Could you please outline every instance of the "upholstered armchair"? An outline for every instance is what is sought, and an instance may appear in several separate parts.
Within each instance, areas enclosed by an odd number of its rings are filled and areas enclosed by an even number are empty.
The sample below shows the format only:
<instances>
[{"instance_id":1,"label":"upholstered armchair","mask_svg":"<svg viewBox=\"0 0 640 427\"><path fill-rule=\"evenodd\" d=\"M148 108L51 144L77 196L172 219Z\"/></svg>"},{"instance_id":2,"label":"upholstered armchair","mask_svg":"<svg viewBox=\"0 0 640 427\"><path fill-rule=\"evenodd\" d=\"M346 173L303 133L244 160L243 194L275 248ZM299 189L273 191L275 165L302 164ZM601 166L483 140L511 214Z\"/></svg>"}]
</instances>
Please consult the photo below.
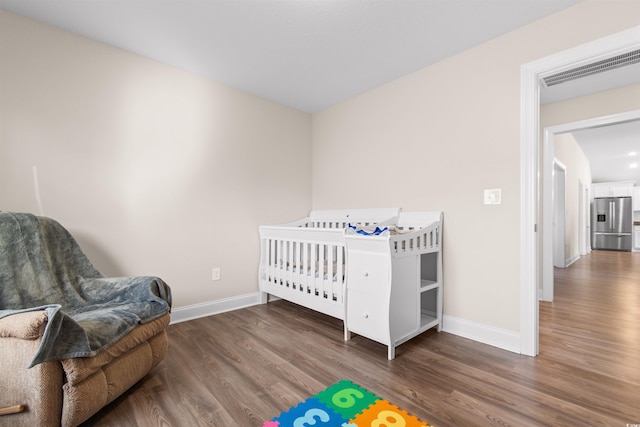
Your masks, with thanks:
<instances>
[{"instance_id":1,"label":"upholstered armchair","mask_svg":"<svg viewBox=\"0 0 640 427\"><path fill-rule=\"evenodd\" d=\"M170 289L160 278L152 277L105 278L90 264L71 235L59 224L51 219L32 215L0 212L0 425L23 426L76 426L85 421L132 386L161 362L168 349L166 329L169 322L171 300Z\"/></svg>"}]
</instances>

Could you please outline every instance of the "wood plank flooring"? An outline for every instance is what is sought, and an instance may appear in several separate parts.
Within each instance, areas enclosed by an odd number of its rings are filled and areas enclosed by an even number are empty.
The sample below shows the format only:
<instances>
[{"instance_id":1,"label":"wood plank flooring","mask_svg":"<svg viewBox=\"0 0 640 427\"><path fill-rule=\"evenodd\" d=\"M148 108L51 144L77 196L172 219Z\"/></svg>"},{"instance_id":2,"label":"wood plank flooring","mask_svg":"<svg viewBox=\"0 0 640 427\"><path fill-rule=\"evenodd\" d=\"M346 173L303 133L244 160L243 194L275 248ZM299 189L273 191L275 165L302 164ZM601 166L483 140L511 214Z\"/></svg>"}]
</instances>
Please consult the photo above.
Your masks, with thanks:
<instances>
[{"instance_id":1,"label":"wood plank flooring","mask_svg":"<svg viewBox=\"0 0 640 427\"><path fill-rule=\"evenodd\" d=\"M386 347L358 336L347 342L342 341L342 322L284 301L249 308L169 326L170 349L165 360L138 384L87 422L83 426L189 426L256 427L340 379L349 379L435 426L623 426L640 421L640 253L594 251L567 268L556 270L554 303L540 303L540 355L532 359L442 332L430 331L400 346L395 361L386 360Z\"/></svg>"}]
</instances>

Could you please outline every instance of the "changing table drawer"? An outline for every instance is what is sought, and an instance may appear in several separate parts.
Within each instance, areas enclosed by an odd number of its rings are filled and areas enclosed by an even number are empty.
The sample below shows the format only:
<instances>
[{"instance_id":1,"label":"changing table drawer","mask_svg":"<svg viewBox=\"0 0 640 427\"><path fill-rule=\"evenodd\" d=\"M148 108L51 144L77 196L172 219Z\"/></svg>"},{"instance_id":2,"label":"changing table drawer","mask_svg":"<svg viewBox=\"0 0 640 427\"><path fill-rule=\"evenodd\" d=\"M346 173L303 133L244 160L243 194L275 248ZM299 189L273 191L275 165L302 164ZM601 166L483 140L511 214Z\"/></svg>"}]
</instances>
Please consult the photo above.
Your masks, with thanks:
<instances>
[{"instance_id":1,"label":"changing table drawer","mask_svg":"<svg viewBox=\"0 0 640 427\"><path fill-rule=\"evenodd\" d=\"M361 253L357 252L349 254L348 271L348 289L366 293L370 295L389 295L391 274L388 257L378 257L369 253Z\"/></svg>"},{"instance_id":2,"label":"changing table drawer","mask_svg":"<svg viewBox=\"0 0 640 427\"><path fill-rule=\"evenodd\" d=\"M349 289L348 294L348 300L347 321L348 329L358 334L384 344L388 344L390 339L389 332L388 301L377 296Z\"/></svg>"}]
</instances>

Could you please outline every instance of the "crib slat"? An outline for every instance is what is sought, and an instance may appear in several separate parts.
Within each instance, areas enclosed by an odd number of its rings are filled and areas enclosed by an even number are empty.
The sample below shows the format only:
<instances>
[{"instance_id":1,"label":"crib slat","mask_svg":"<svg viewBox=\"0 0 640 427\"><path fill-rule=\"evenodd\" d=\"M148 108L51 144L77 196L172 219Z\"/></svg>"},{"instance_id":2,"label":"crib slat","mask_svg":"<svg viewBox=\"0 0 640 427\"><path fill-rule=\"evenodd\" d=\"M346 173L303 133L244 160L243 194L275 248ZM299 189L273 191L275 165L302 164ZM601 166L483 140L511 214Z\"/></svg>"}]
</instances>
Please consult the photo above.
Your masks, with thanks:
<instances>
[{"instance_id":1,"label":"crib slat","mask_svg":"<svg viewBox=\"0 0 640 427\"><path fill-rule=\"evenodd\" d=\"M285 267L287 279L287 285L290 287L293 281L293 265L294 261L293 256L293 242L291 241L286 241L287 251L287 264Z\"/></svg>"},{"instance_id":2,"label":"crib slat","mask_svg":"<svg viewBox=\"0 0 640 427\"><path fill-rule=\"evenodd\" d=\"M279 261L279 268L281 280L281 284L286 286L286 282L287 278L286 273L286 266L288 253L287 249L287 245L285 240L281 240L280 243L281 249L281 253Z\"/></svg>"},{"instance_id":3,"label":"crib slat","mask_svg":"<svg viewBox=\"0 0 640 427\"><path fill-rule=\"evenodd\" d=\"M344 271L343 273L344 266L344 249L341 245L336 247L337 254L336 261L337 265L336 280L334 286L334 291L338 299L338 303L341 304L343 303L344 287Z\"/></svg>"},{"instance_id":4,"label":"crib slat","mask_svg":"<svg viewBox=\"0 0 640 427\"><path fill-rule=\"evenodd\" d=\"M311 252L310 263L309 276L311 287L312 294L318 291L317 290L316 277L315 273L317 262L317 244L313 243L311 245Z\"/></svg>"},{"instance_id":5,"label":"crib slat","mask_svg":"<svg viewBox=\"0 0 640 427\"><path fill-rule=\"evenodd\" d=\"M304 276L303 263L303 242L297 242L297 254L296 258L297 266L297 270L296 281L298 285L300 291L303 291L303 284L302 284Z\"/></svg>"},{"instance_id":6,"label":"crib slat","mask_svg":"<svg viewBox=\"0 0 640 427\"><path fill-rule=\"evenodd\" d=\"M319 289L321 297L324 297L326 290L324 284L324 270L325 254L326 246L322 245L319 245L318 251L319 259L318 258L317 276L319 281L320 289Z\"/></svg>"},{"instance_id":7,"label":"crib slat","mask_svg":"<svg viewBox=\"0 0 640 427\"><path fill-rule=\"evenodd\" d=\"M275 253L275 239L269 239L267 243L269 249L267 255L266 254L267 260L267 271L268 269L267 275L269 280L274 280L276 256Z\"/></svg>"},{"instance_id":8,"label":"crib slat","mask_svg":"<svg viewBox=\"0 0 640 427\"><path fill-rule=\"evenodd\" d=\"M327 255L327 268L326 279L324 283L326 283L325 288L327 292L327 298L333 300L333 274L334 266L333 264L334 256L333 252L334 246L330 245L326 245Z\"/></svg>"},{"instance_id":9,"label":"crib slat","mask_svg":"<svg viewBox=\"0 0 640 427\"><path fill-rule=\"evenodd\" d=\"M279 283L281 278L281 256L282 251L281 242L280 240L277 240L273 243L275 243L275 247L274 256L275 256L274 263L274 273L275 283Z\"/></svg>"},{"instance_id":10,"label":"crib slat","mask_svg":"<svg viewBox=\"0 0 640 427\"><path fill-rule=\"evenodd\" d=\"M297 276L298 252L297 254L298 241L292 241L291 243L292 255L292 259L290 268L291 274L291 285L293 289L297 289Z\"/></svg>"},{"instance_id":11,"label":"crib slat","mask_svg":"<svg viewBox=\"0 0 640 427\"><path fill-rule=\"evenodd\" d=\"M310 244L305 242L303 245L303 269L301 272L301 277L303 285L304 291L308 293L310 289L309 282L309 248Z\"/></svg>"},{"instance_id":12,"label":"crib slat","mask_svg":"<svg viewBox=\"0 0 640 427\"><path fill-rule=\"evenodd\" d=\"M287 275L287 271L288 249L288 245L286 240L283 240L282 243L283 252L282 254L281 265L282 281L284 286L286 286L288 278Z\"/></svg>"}]
</instances>

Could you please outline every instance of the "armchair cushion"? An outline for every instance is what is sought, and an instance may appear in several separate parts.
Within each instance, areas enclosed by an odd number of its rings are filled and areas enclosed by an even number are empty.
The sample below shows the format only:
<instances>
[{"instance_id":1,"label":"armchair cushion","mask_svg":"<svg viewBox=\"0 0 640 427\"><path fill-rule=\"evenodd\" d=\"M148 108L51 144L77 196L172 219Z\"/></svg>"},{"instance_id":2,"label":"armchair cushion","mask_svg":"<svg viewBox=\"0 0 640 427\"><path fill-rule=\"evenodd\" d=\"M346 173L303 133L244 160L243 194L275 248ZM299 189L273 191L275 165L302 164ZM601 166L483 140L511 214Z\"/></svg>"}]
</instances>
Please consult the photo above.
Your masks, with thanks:
<instances>
[{"instance_id":1,"label":"armchair cushion","mask_svg":"<svg viewBox=\"0 0 640 427\"><path fill-rule=\"evenodd\" d=\"M30 311L28 312L17 313L13 316L0 318L0 338L11 337L26 340L37 340L42 336L48 317L46 311Z\"/></svg>"}]
</instances>

